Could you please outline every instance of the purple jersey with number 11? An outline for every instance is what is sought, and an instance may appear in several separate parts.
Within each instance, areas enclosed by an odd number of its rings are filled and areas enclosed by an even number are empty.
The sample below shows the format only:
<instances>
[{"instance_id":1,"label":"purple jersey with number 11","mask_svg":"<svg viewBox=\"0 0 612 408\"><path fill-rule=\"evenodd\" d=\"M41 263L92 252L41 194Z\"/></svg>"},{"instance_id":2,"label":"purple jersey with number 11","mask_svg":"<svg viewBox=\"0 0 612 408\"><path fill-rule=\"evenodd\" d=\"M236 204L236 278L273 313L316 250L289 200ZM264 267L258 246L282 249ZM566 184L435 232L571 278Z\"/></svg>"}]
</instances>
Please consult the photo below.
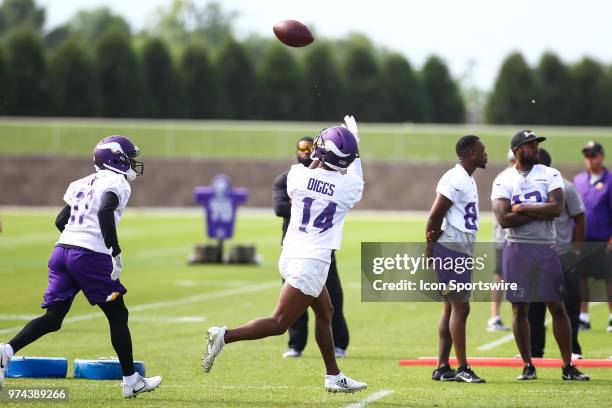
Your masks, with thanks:
<instances>
[{"instance_id":1,"label":"purple jersey with number 11","mask_svg":"<svg viewBox=\"0 0 612 408\"><path fill-rule=\"evenodd\" d=\"M287 178L287 192L292 201L290 224L283 242L283 249L282 258L300 258L319 259L329 263L331 259L331 250L340 249L344 219L348 211L361 200L364 187L364 182L361 176L361 161L357 159L349 166L347 174L336 171L326 170L322 168L310 169L298 164L292 166Z\"/></svg>"}]
</instances>

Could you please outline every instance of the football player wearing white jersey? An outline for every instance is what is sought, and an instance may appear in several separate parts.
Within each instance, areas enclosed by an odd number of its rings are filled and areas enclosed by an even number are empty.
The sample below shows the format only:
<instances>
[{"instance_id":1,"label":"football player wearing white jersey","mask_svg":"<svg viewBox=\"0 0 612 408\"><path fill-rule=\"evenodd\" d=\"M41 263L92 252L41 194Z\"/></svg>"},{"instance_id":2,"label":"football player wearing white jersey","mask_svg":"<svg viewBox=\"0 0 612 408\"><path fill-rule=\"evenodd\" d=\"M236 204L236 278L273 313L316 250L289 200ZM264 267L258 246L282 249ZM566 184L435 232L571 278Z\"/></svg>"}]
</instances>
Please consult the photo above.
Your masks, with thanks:
<instances>
[{"instance_id":1,"label":"football player wearing white jersey","mask_svg":"<svg viewBox=\"0 0 612 408\"><path fill-rule=\"evenodd\" d=\"M116 229L130 196L131 188L129 183L142 173L143 164L134 159L140 152L130 140L123 136L114 135L103 139L95 148L93 153L95 173L70 184L64 196L65 206L58 215L55 225L62 234L49 259L48 285L42 306L47 311L44 315L31 321L8 343L0 345L0 388L9 361L15 353L46 334L59 330L78 292L82 291L91 305L97 305L105 314L109 323L112 344L120 363L123 375L123 397L134 397L140 393L151 391L160 385L162 377L143 378L134 368L131 337L128 325L128 312L123 299L126 289L119 280L122 268L121 253Z\"/></svg>"},{"instance_id":2,"label":"football player wearing white jersey","mask_svg":"<svg viewBox=\"0 0 612 408\"><path fill-rule=\"evenodd\" d=\"M238 328L212 327L207 330L207 342L202 363L205 373L211 370L215 359L226 344L239 341L260 339L285 333L290 325L311 306L315 314L315 337L326 367L324 385L327 392L354 392L367 388L367 384L352 379L342 373L336 362L331 324L333 309L325 284L330 264L332 251L340 248L344 219L348 211L361 200L364 186L360 160L358 154L359 137L356 122L352 116L345 116L345 125L323 129L315 140L312 154L313 162L309 169L300 164L293 165L287 177L287 192L292 201L290 224L283 242L283 248L279 263L280 272L285 282L282 287L276 308L272 316L253 320Z\"/></svg>"},{"instance_id":3,"label":"football player wearing white jersey","mask_svg":"<svg viewBox=\"0 0 612 408\"><path fill-rule=\"evenodd\" d=\"M487 156L484 145L477 136L468 135L460 138L456 145L456 152L459 163L443 175L436 188L437 194L431 209L426 228L426 239L428 243L427 256L434 259L454 259L471 257L478 228L478 193L473 174L477 168L486 168ZM438 381L452 381L474 383L485 383L484 379L478 377L468 364L466 354L466 321L470 310L469 293L443 292L444 306L439 325L439 347L438 364L432 375L432 379ZM471 282L471 270L459 271L448 269L434 261L439 282L449 284L451 280L466 283ZM451 368L449 362L450 351L453 345L459 366L456 372Z\"/></svg>"},{"instance_id":4,"label":"football player wearing white jersey","mask_svg":"<svg viewBox=\"0 0 612 408\"><path fill-rule=\"evenodd\" d=\"M562 213L564 206L564 185L560 172L553 168L539 164L539 143L546 139L537 136L530 130L522 130L515 134L511 141L511 148L516 158L514 170L503 174L494 180L491 198L493 202L493 210L501 227L507 229L506 239L502 259L502 271L505 282L517 284L517 290L508 290L505 297L512 303L513 319L512 325L515 339L524 363L523 373L516 379L523 380L533 380L537 378L530 351L530 331L528 317L529 302L545 302L552 316L554 336L558 344L563 362L562 376L563 380L588 380L589 377L580 372L571 362L572 342L570 324L563 301L565 290L563 271L558 253L554 250L555 238L554 219Z\"/></svg>"}]
</instances>

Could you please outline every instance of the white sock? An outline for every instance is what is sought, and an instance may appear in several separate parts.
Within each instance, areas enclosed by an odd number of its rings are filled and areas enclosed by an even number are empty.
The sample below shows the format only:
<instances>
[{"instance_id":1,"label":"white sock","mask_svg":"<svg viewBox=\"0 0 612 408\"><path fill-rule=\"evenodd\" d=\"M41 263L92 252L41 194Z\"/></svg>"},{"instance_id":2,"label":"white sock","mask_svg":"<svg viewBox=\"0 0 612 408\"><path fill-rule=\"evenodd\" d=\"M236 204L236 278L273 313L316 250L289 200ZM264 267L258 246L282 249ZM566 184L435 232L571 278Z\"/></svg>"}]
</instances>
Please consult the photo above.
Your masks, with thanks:
<instances>
[{"instance_id":1,"label":"white sock","mask_svg":"<svg viewBox=\"0 0 612 408\"><path fill-rule=\"evenodd\" d=\"M136 385L138 378L138 372L135 372L135 373L129 376L123 376L123 381L125 385L132 386L132 387Z\"/></svg>"},{"instance_id":2,"label":"white sock","mask_svg":"<svg viewBox=\"0 0 612 408\"><path fill-rule=\"evenodd\" d=\"M588 313L581 312L579 316L579 318L580 320L588 323L590 321Z\"/></svg>"},{"instance_id":3,"label":"white sock","mask_svg":"<svg viewBox=\"0 0 612 408\"><path fill-rule=\"evenodd\" d=\"M609 320L611 320L612 322L612 311L609 315Z\"/></svg>"},{"instance_id":4,"label":"white sock","mask_svg":"<svg viewBox=\"0 0 612 408\"><path fill-rule=\"evenodd\" d=\"M502 319L501 318L498 314L497 316L491 317L488 322L490 324L492 324Z\"/></svg>"},{"instance_id":5,"label":"white sock","mask_svg":"<svg viewBox=\"0 0 612 408\"><path fill-rule=\"evenodd\" d=\"M14 355L14 351L11 345L7 343L7 344L4 345L4 351L7 355L10 360L13 356Z\"/></svg>"},{"instance_id":6,"label":"white sock","mask_svg":"<svg viewBox=\"0 0 612 408\"><path fill-rule=\"evenodd\" d=\"M340 371L337 375L326 375L326 377L336 378L339 377L343 375L344 374Z\"/></svg>"}]
</instances>

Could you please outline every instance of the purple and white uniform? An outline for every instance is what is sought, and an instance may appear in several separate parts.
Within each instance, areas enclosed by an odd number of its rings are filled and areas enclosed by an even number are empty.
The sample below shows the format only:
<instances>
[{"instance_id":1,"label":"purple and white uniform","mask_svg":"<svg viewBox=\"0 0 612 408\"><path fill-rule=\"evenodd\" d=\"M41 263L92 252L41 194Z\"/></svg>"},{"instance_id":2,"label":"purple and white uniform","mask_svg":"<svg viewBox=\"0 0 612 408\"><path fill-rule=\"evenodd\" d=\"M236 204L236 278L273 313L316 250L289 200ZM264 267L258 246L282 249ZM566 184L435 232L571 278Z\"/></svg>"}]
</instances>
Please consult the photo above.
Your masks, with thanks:
<instances>
[{"instance_id":1,"label":"purple and white uniform","mask_svg":"<svg viewBox=\"0 0 612 408\"><path fill-rule=\"evenodd\" d=\"M505 282L518 284L518 289L514 291L510 290L506 292L506 297L510 302L561 301L565 290L563 271L558 254L554 247L556 235L554 221L540 220L534 220L521 226L507 229L506 244L503 251L502 264L502 271ZM509 199L512 205L521 203L540 204L546 203L550 192L557 189L564 189L563 180L558 170L542 165L534 165L530 172L520 172L515 168L511 171L499 175L494 181L491 199Z\"/></svg>"},{"instance_id":2,"label":"purple and white uniform","mask_svg":"<svg viewBox=\"0 0 612 408\"><path fill-rule=\"evenodd\" d=\"M472 257L478 226L478 195L477 186L473 177L469 175L462 165L456 164L454 168L447 171L438 182L436 192L442 195L451 201L452 205L446 213L442 227L443 231L437 242L432 249L433 257L445 260L451 258L455 260ZM450 264L443 262L435 262L438 282L449 284L451 280L464 283L471 282L472 269L461 270L461 274L452 267L444 266ZM465 260L460 263L465 265Z\"/></svg>"},{"instance_id":3,"label":"purple and white uniform","mask_svg":"<svg viewBox=\"0 0 612 408\"><path fill-rule=\"evenodd\" d=\"M43 309L54 303L71 299L82 289L91 305L114 300L117 296L125 294L127 290L118 280L114 281L110 277L113 267L110 249L106 247L98 220L98 215L103 195L107 192L113 192L120 202L114 213L116 226L118 225L131 193L131 188L124 175L107 170L102 170L70 184L64 196L64 200L71 209L70 217L49 260L49 281L42 305Z\"/></svg>"},{"instance_id":4,"label":"purple and white uniform","mask_svg":"<svg viewBox=\"0 0 612 408\"><path fill-rule=\"evenodd\" d=\"M282 253L278 263L281 275L291 286L312 297L318 297L325 285L331 260L332 250L340 249L344 220L349 210L361 200L364 184L360 160L356 158L343 175L340 171L330 171L322 168L310 169L298 164L292 166L287 179L287 192L292 201L290 222L284 239Z\"/></svg>"}]
</instances>

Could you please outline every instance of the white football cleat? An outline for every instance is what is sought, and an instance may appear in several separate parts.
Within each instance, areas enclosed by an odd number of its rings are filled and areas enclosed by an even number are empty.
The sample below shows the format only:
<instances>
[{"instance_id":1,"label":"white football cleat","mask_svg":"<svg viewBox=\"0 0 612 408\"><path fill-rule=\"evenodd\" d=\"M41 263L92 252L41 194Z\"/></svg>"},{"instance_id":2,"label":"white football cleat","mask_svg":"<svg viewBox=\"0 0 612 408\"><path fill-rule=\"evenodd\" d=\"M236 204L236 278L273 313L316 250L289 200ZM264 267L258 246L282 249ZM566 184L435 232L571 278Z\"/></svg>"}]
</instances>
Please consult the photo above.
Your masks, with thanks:
<instances>
[{"instance_id":1,"label":"white football cleat","mask_svg":"<svg viewBox=\"0 0 612 408\"><path fill-rule=\"evenodd\" d=\"M208 373L212 368L215 359L222 350L224 345L224 335L226 330L226 326L222 327L212 327L207 330L207 342L204 354L202 358L202 367L204 372Z\"/></svg>"},{"instance_id":2,"label":"white football cleat","mask_svg":"<svg viewBox=\"0 0 612 408\"><path fill-rule=\"evenodd\" d=\"M367 384L363 382L356 381L352 379L340 372L338 375L325 375L325 387L326 391L334 393L338 392L347 393L351 393L363 390L367 388Z\"/></svg>"},{"instance_id":3,"label":"white football cleat","mask_svg":"<svg viewBox=\"0 0 612 408\"><path fill-rule=\"evenodd\" d=\"M4 343L0 343L0 390L2 390L4 383L5 373L7 370L8 364L10 360L9 356L7 354L4 349L5 344Z\"/></svg>"},{"instance_id":4,"label":"white football cleat","mask_svg":"<svg viewBox=\"0 0 612 408\"><path fill-rule=\"evenodd\" d=\"M283 353L283 358L298 358L302 356L302 352L297 350L293 348L289 348L286 352Z\"/></svg>"},{"instance_id":5,"label":"white football cleat","mask_svg":"<svg viewBox=\"0 0 612 408\"><path fill-rule=\"evenodd\" d=\"M347 353L346 350L338 347L335 347L335 351L334 349L336 359L341 358L345 358L347 357Z\"/></svg>"},{"instance_id":6,"label":"white football cleat","mask_svg":"<svg viewBox=\"0 0 612 408\"><path fill-rule=\"evenodd\" d=\"M143 377L138 373L138 380L134 386L130 386L122 382L123 396L126 398L135 398L138 394L152 391L160 385L162 381L162 377L158 376L147 378Z\"/></svg>"}]
</instances>

